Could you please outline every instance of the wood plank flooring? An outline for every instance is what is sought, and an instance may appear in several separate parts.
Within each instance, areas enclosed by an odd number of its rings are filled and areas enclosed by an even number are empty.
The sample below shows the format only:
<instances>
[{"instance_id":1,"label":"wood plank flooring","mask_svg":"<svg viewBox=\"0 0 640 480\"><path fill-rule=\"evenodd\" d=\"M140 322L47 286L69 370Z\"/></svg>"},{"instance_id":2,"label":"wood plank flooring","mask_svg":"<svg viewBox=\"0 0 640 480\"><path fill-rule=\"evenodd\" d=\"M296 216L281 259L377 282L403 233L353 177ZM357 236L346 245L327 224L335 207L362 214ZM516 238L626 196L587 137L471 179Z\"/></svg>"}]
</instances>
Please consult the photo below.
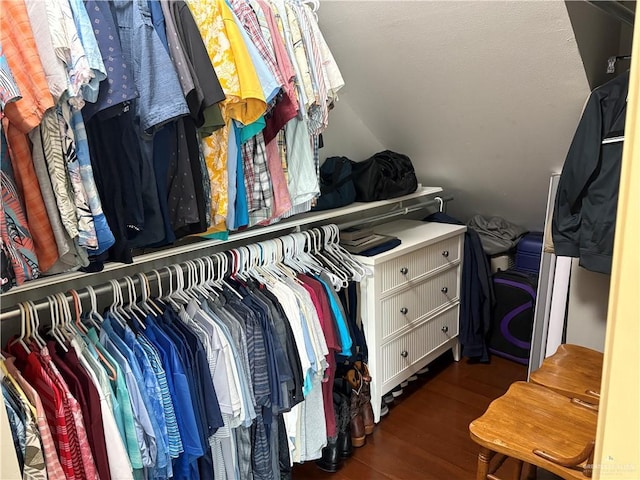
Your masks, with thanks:
<instances>
[{"instance_id":1,"label":"wood plank flooring","mask_svg":"<svg viewBox=\"0 0 640 480\"><path fill-rule=\"evenodd\" d=\"M406 387L403 394L396 399L387 416L383 417L372 435L368 436L366 446L354 450L354 455L347 459L339 471L332 474L321 471L313 461L295 465L293 469L293 480L331 479L336 480L466 480L475 478L478 447L469 437L468 426L472 420L482 415L491 401L504 393L512 382L526 379L526 367L498 357L493 357L490 364L470 364L465 359L455 363L449 351L431 365L428 373Z\"/></svg>"}]
</instances>

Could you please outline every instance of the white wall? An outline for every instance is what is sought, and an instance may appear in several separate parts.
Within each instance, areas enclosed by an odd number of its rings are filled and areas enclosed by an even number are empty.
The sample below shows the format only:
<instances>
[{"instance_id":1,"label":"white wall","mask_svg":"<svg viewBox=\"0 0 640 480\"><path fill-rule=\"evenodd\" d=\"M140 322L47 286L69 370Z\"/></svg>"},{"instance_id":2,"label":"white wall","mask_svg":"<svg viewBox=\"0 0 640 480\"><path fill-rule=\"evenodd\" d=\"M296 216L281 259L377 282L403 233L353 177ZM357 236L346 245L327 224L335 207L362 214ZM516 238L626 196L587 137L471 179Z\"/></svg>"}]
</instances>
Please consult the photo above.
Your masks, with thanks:
<instances>
[{"instance_id":1,"label":"white wall","mask_svg":"<svg viewBox=\"0 0 640 480\"><path fill-rule=\"evenodd\" d=\"M578 265L578 260L574 259L572 263L569 298L568 302L566 336L566 342L585 346L603 352L605 341L609 288L611 276L589 271Z\"/></svg>"},{"instance_id":2,"label":"white wall","mask_svg":"<svg viewBox=\"0 0 640 480\"><path fill-rule=\"evenodd\" d=\"M361 160L380 149L370 137L376 138L383 147L405 153L412 158L420 181L425 184L442 186L456 197L448 211L464 220L476 213L499 215L533 229L540 229L543 224L548 179L551 173L560 170L589 88L564 2L481 1L340 1L322 0L319 12L321 29L340 67L346 82L324 138L326 147L322 155L345 154L354 160ZM352 122L354 114L364 123Z\"/></svg>"}]
</instances>

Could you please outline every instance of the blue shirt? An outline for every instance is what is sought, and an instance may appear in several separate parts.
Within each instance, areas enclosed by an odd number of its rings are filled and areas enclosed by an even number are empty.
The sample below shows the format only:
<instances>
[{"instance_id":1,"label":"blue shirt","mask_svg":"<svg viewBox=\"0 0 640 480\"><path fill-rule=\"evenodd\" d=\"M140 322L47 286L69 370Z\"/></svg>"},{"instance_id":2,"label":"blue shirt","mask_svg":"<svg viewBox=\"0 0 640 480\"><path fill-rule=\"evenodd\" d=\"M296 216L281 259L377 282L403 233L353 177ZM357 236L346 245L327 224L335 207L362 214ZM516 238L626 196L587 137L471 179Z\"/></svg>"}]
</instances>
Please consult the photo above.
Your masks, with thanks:
<instances>
[{"instance_id":1,"label":"blue shirt","mask_svg":"<svg viewBox=\"0 0 640 480\"><path fill-rule=\"evenodd\" d=\"M111 321L108 316L104 320L100 334L100 341L105 347L122 369L125 379L131 402L131 406L133 411L135 428L142 457L143 466L148 468L156 466L157 446L155 434L149 413L145 405L138 381L133 372L132 367L124 354L120 351L120 347L126 347L120 338L119 339L111 327Z\"/></svg>"},{"instance_id":2,"label":"blue shirt","mask_svg":"<svg viewBox=\"0 0 640 480\"><path fill-rule=\"evenodd\" d=\"M339 355L350 357L351 355L351 348L353 344L348 328L347 321L344 317L341 309L336 300L331 286L327 284L325 280L318 276L312 276L321 283L327 293L327 294L332 312L336 321L340 338L340 343L342 347L342 351Z\"/></svg>"},{"instance_id":3,"label":"blue shirt","mask_svg":"<svg viewBox=\"0 0 640 480\"><path fill-rule=\"evenodd\" d=\"M147 316L145 323L147 327L143 334L157 349L167 376L168 387L170 392L175 410L176 419L185 452L179 456L174 465L174 478L190 478L196 459L204 454L198 431L198 427L188 383L184 368L174 343L161 329L153 317Z\"/></svg>"},{"instance_id":4,"label":"blue shirt","mask_svg":"<svg viewBox=\"0 0 640 480\"><path fill-rule=\"evenodd\" d=\"M106 80L100 83L98 96L94 103L86 103L82 110L85 121L89 121L94 114L121 103L135 99L138 95L129 58L124 55L118 28L117 29L111 9L111 2L105 2L101 0L86 0L85 5L87 13L93 26L93 31L100 50L105 68L108 73Z\"/></svg>"}]
</instances>

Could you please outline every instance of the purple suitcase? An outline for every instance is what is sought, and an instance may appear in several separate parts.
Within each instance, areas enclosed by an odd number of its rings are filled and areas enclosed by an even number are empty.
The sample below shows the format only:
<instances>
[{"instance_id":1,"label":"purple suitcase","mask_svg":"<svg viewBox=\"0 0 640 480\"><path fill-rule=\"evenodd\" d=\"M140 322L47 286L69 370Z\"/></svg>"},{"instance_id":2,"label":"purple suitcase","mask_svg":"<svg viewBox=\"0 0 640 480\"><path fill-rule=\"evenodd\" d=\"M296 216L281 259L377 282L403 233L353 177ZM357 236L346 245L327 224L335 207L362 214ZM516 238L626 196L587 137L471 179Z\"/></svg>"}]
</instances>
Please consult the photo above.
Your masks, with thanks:
<instances>
[{"instance_id":1,"label":"purple suitcase","mask_svg":"<svg viewBox=\"0 0 640 480\"><path fill-rule=\"evenodd\" d=\"M523 364L528 364L535 308L537 284L537 275L530 274L514 270L497 271L492 277L495 299L495 303L492 313L492 321L488 339L489 349L492 353Z\"/></svg>"}]
</instances>

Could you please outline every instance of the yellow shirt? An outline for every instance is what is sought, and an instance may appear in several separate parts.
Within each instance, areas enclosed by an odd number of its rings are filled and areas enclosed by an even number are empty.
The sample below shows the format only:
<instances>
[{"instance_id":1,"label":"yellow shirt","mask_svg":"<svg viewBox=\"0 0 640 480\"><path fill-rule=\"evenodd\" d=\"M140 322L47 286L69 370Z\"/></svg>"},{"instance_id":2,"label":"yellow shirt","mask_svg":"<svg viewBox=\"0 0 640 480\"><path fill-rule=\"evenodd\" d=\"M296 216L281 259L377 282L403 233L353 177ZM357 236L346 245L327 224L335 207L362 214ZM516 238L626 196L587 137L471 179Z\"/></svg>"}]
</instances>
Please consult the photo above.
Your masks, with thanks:
<instances>
[{"instance_id":1,"label":"yellow shirt","mask_svg":"<svg viewBox=\"0 0 640 480\"><path fill-rule=\"evenodd\" d=\"M225 94L226 98L220 105L226 126L203 140L203 152L209 173L212 195L211 210L214 227L204 233L209 234L224 229L224 220L227 214L228 199L227 170L228 134L231 120L236 120L246 125L255 121L265 113L267 106L259 80L238 26L231 11L224 0L205 1L201 0L191 0L189 4L215 71Z\"/></svg>"}]
</instances>

